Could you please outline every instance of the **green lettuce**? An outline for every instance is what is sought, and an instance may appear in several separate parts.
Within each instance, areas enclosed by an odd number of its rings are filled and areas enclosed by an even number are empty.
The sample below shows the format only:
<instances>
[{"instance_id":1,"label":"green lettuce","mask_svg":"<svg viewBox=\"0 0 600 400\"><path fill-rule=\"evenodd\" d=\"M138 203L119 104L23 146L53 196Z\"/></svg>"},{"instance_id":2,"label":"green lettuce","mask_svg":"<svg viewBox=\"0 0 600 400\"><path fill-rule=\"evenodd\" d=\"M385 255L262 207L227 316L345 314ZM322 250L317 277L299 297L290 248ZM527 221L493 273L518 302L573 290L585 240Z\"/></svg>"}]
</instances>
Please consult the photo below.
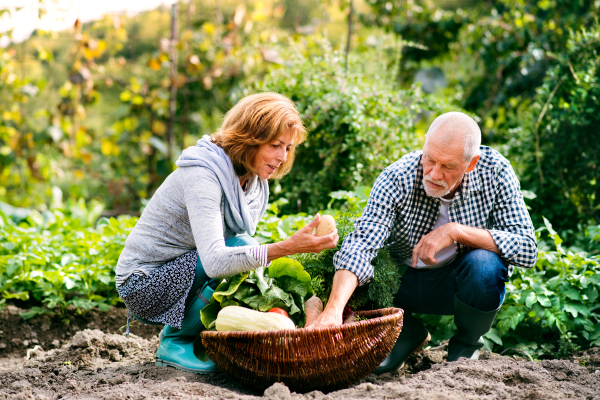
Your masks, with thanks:
<instances>
[{"instance_id":1,"label":"green lettuce","mask_svg":"<svg viewBox=\"0 0 600 400\"><path fill-rule=\"evenodd\" d=\"M218 285L209 303L201 312L201 319L204 326L211 331L216 329L215 323L218 312L224 307L231 305L235 305L261 311L268 311L273 308L277 307L285 310L296 326L303 327L306 321L306 315L304 307L305 300L314 294L310 277L300 262L287 258L281 258L272 262L268 268L260 267L252 271L235 275L225 279Z\"/></svg>"}]
</instances>

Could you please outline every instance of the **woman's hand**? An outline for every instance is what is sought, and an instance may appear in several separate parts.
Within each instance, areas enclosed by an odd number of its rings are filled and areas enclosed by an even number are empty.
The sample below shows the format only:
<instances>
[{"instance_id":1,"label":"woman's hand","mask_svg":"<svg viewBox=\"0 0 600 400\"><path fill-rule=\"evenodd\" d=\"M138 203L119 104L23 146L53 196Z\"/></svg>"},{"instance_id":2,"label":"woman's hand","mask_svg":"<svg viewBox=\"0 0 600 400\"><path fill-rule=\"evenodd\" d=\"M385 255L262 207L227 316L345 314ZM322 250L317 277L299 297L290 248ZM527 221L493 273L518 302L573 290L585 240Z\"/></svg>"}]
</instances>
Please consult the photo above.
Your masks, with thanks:
<instances>
[{"instance_id":1,"label":"woman's hand","mask_svg":"<svg viewBox=\"0 0 600 400\"><path fill-rule=\"evenodd\" d=\"M312 233L321 220L321 217L318 213L311 222L295 233L287 240L269 245L268 252L268 262L278 258L294 254L303 253L318 253L325 249L333 248L337 246L339 239L336 228L330 234L319 237Z\"/></svg>"},{"instance_id":2,"label":"woman's hand","mask_svg":"<svg viewBox=\"0 0 600 400\"><path fill-rule=\"evenodd\" d=\"M290 247L297 253L319 253L323 250L333 248L337 246L339 239L336 227L330 234L319 237L312 233L319 224L321 220L321 216L318 213L311 222L295 233L288 239L284 242L288 242Z\"/></svg>"}]
</instances>

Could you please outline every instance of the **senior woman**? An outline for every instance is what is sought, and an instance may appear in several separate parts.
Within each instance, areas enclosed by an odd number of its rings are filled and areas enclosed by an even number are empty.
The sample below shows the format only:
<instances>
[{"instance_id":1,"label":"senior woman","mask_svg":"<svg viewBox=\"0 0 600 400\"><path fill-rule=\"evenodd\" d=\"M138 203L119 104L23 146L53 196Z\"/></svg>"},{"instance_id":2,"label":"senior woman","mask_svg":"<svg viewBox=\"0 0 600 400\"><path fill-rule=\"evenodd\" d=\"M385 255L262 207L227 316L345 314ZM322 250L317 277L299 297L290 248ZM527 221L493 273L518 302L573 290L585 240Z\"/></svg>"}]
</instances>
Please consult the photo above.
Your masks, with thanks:
<instances>
[{"instance_id":1,"label":"senior woman","mask_svg":"<svg viewBox=\"0 0 600 400\"><path fill-rule=\"evenodd\" d=\"M339 239L336 230L327 236L316 237L312 232L320 220L319 215L309 224L286 240L278 243L260 245L252 236L266 208L268 197L268 179L283 177L292 167L295 147L305 140L306 133L294 104L284 96L274 93L262 93L244 97L226 114L221 128L210 137L206 136L182 153L176 164L179 168L169 175L150 200L137 224L128 237L116 268L116 283L119 294L132 315L146 324L165 324L156 356L158 366L171 366L194 373L208 373L216 371L213 361L202 362L193 355L193 342L204 328L200 319L200 311L208 302L216 285L215 279L267 266L274 259L291 254L313 252L335 247Z\"/></svg>"}]
</instances>

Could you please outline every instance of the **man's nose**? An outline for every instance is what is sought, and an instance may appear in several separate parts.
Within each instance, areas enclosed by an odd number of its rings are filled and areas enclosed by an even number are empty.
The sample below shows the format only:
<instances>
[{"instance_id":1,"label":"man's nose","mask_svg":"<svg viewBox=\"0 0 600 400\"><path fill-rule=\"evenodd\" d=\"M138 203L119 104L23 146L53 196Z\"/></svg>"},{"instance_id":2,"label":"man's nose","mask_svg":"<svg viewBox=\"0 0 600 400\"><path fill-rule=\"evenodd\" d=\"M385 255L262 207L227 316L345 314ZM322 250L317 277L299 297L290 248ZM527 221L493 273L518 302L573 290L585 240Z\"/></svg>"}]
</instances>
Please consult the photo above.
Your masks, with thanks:
<instances>
[{"instance_id":1,"label":"man's nose","mask_svg":"<svg viewBox=\"0 0 600 400\"><path fill-rule=\"evenodd\" d=\"M431 178L435 180L439 180L443 179L442 167L436 164L433 168L430 173Z\"/></svg>"}]
</instances>

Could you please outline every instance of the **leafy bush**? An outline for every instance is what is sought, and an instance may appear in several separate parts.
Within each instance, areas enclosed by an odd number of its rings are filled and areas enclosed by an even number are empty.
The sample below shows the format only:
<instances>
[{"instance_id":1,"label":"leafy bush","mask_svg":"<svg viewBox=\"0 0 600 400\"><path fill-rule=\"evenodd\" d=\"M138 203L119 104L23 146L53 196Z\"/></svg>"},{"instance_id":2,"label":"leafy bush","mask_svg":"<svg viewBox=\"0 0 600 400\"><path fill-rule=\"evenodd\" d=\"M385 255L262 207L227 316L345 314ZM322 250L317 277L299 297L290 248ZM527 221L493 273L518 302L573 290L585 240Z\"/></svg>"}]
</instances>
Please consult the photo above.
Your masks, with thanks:
<instances>
[{"instance_id":1,"label":"leafy bush","mask_svg":"<svg viewBox=\"0 0 600 400\"><path fill-rule=\"evenodd\" d=\"M596 257L589 257L583 253L575 253L561 247L562 240L545 219L546 228L556 247L556 251L541 251L536 266L531 270L517 269L507 288L507 297L495 324L496 330L488 337L493 340L507 337L504 341L495 340L496 344L506 347L514 347L530 351L539 357L562 357L579 348L600 345L600 305L597 301L600 293L600 260ZM499 338L493 338L495 332Z\"/></svg>"},{"instance_id":2,"label":"leafy bush","mask_svg":"<svg viewBox=\"0 0 600 400\"><path fill-rule=\"evenodd\" d=\"M482 127L484 135L502 141L510 137L509 128L520 127L520 121L516 121L516 125L507 123L513 110L519 105L527 106L542 83L547 71L555 65L557 55L563 52L569 37L570 30L590 29L597 17L600 3L592 0L519 1L501 0L491 2L418 0L412 1L368 0L373 12L361 16L364 22L382 27L396 34L405 45L401 47L398 75L406 86L413 81L415 72L420 68L438 66L446 72L450 86L447 95L454 96L462 107L477 114L485 122Z\"/></svg>"},{"instance_id":3,"label":"leafy bush","mask_svg":"<svg viewBox=\"0 0 600 400\"><path fill-rule=\"evenodd\" d=\"M22 317L29 318L39 313L50 313L65 314L72 305L77 311L86 310L95 307L105 311L120 301L116 290L114 269L125 242L127 235L136 223L137 218L122 216L116 219L101 218L94 228L93 224L100 213L101 206L88 208L83 201L69 205L66 209L41 212L22 209L12 209L14 215L10 216L0 210L0 293L2 297L0 304L5 303L7 299L16 299L37 305ZM45 308L39 307L43 303Z\"/></svg>"},{"instance_id":4,"label":"leafy bush","mask_svg":"<svg viewBox=\"0 0 600 400\"><path fill-rule=\"evenodd\" d=\"M294 101L309 131L308 140L297 149L296 162L290 174L273 185L273 196L284 196L290 202L282 208L287 213L304 211L313 213L327 205L331 191L346 190L362 185L371 185L382 170L408 152L418 147L425 132L423 117L447 111L442 104L435 102L418 88L397 91L389 82L389 75L382 66L379 72L369 72L366 60L380 65L379 52L373 51L351 56L348 71L344 70L344 56L337 51L332 50L326 42L319 42L310 47L310 56L292 55L288 65L271 71L260 86L259 90L270 90L284 94Z\"/></svg>"},{"instance_id":5,"label":"leafy bush","mask_svg":"<svg viewBox=\"0 0 600 400\"><path fill-rule=\"evenodd\" d=\"M549 71L532 104L524 115L526 123L521 135L517 135L511 142L511 149L515 159L519 161L517 170L522 179L523 186L534 192L538 196L529 202L533 210L534 223L542 224L541 214L552 221L561 232L566 229L580 229L591 221L600 222L600 149L598 145L600 118L599 108L600 94L600 25L596 25L593 29L573 34L564 53L557 55L557 65Z\"/></svg>"}]
</instances>

